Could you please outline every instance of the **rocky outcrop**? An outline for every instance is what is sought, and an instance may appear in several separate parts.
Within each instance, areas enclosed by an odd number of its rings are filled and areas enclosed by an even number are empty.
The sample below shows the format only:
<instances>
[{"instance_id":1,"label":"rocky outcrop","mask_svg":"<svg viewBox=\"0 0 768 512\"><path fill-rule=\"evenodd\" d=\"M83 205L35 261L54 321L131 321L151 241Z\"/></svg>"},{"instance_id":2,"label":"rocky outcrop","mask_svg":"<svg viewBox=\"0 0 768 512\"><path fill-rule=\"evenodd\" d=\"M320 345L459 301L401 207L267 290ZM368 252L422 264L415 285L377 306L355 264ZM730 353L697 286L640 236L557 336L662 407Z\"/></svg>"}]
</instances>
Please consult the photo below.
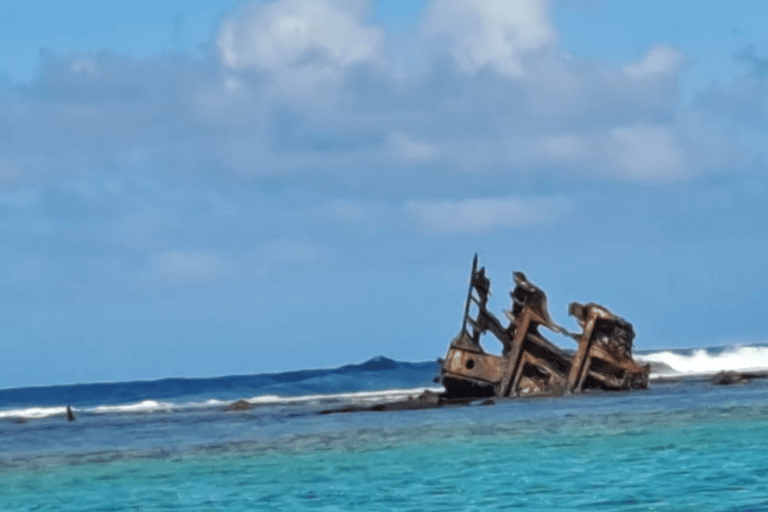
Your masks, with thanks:
<instances>
[{"instance_id":1,"label":"rocky outcrop","mask_svg":"<svg viewBox=\"0 0 768 512\"><path fill-rule=\"evenodd\" d=\"M252 409L254 406L250 402L241 399L229 404L225 407L225 411L243 411Z\"/></svg>"},{"instance_id":2,"label":"rocky outcrop","mask_svg":"<svg viewBox=\"0 0 768 512\"><path fill-rule=\"evenodd\" d=\"M768 378L768 372L763 371L751 372L727 371L722 371L710 377L710 383L717 385L727 385L747 383L754 379Z\"/></svg>"}]
</instances>

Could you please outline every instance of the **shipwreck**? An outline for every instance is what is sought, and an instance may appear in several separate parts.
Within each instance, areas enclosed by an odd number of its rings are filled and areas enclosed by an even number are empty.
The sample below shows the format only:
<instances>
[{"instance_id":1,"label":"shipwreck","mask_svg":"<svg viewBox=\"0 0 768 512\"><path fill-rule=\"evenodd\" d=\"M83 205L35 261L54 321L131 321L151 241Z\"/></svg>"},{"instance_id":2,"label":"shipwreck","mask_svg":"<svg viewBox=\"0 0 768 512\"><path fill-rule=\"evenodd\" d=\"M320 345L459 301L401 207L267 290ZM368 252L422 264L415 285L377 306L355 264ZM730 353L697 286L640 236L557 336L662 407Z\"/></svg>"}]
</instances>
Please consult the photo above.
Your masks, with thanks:
<instances>
[{"instance_id":1,"label":"shipwreck","mask_svg":"<svg viewBox=\"0 0 768 512\"><path fill-rule=\"evenodd\" d=\"M444 400L491 397L554 396L584 392L591 389L614 390L644 389L648 386L649 365L639 365L632 357L633 342L635 335L632 324L596 303L570 303L568 310L581 328L581 333L573 333L556 324L548 313L546 295L521 272L513 272L515 286L511 293L511 309L505 312L509 323L505 325L487 309L491 281L486 276L484 267L478 268L478 258L476 254L473 261L461 330L451 342L446 357L442 359L439 380L445 388ZM564 350L544 337L539 328L572 338L577 344L576 350ZM502 344L500 355L489 353L481 346L481 337L488 332Z\"/></svg>"},{"instance_id":2,"label":"shipwreck","mask_svg":"<svg viewBox=\"0 0 768 512\"><path fill-rule=\"evenodd\" d=\"M506 312L508 322L506 326L487 309L490 281L474 256L460 333L450 343L446 357L440 360L439 376L434 379L446 388L440 393L430 390L404 400L365 405L357 404L317 411L322 414L368 411L394 411L475 404L490 405L498 398L552 396L580 393L591 390L626 390L647 388L650 364L640 365L631 357L635 334L632 324L597 303L570 303L568 310L582 330L579 334L571 332L553 322L548 312L546 294L521 272L513 272L515 287L510 293L511 309ZM543 336L540 327L577 341L576 350L562 349ZM487 352L481 344L481 337L488 332L501 343L500 355Z\"/></svg>"}]
</instances>

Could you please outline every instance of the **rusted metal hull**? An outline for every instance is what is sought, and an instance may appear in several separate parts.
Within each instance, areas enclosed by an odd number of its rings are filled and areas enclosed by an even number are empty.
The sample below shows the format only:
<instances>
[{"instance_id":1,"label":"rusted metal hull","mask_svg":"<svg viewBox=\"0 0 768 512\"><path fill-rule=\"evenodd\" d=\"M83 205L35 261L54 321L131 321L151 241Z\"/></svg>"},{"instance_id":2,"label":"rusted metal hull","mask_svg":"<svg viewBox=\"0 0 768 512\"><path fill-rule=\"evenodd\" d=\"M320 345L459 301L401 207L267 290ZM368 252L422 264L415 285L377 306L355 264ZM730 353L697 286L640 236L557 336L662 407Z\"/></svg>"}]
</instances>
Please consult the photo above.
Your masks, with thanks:
<instances>
[{"instance_id":1,"label":"rusted metal hull","mask_svg":"<svg viewBox=\"0 0 768 512\"><path fill-rule=\"evenodd\" d=\"M485 268L478 268L476 254L473 264L461 331L451 343L445 358L442 362L440 379L446 390L446 398L482 397L551 396L582 392L589 389L620 390L647 388L649 367L637 364L631 354L634 332L630 323L598 305L573 303L569 306L569 312L582 328L582 333L571 333L552 322L547 310L546 295L520 272L513 273L516 285L511 293L512 307L507 314L510 323L505 327L486 307L490 289L490 282L485 275ZM565 351L539 334L539 327L544 327L554 332L574 339L577 343L576 351ZM502 343L501 355L488 354L480 344L480 337L489 332Z\"/></svg>"}]
</instances>

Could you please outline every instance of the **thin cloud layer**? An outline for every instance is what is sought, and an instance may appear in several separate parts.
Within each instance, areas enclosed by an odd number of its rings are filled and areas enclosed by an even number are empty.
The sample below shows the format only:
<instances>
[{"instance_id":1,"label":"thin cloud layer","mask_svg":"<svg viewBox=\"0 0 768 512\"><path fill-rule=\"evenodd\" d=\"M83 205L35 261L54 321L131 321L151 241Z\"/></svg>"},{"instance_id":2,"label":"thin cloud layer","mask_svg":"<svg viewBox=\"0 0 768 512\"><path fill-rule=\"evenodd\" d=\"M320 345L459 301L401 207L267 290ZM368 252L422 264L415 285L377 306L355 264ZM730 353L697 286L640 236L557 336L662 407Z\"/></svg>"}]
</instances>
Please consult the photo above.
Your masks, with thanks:
<instances>
[{"instance_id":1,"label":"thin cloud layer","mask_svg":"<svg viewBox=\"0 0 768 512\"><path fill-rule=\"evenodd\" d=\"M690 170L684 149L678 142L673 128L667 126L636 125L627 127L615 127L610 134L610 156L614 166L627 176L639 180L663 182L668 181L676 181L686 178Z\"/></svg>"},{"instance_id":2,"label":"thin cloud layer","mask_svg":"<svg viewBox=\"0 0 768 512\"><path fill-rule=\"evenodd\" d=\"M672 75L678 72L685 61L684 57L676 48L666 45L657 45L647 51L647 52L639 61L623 65L622 70L631 78L637 81L650 80L667 75Z\"/></svg>"},{"instance_id":3,"label":"thin cloud layer","mask_svg":"<svg viewBox=\"0 0 768 512\"><path fill-rule=\"evenodd\" d=\"M153 264L154 273L156 277L174 282L207 281L218 279L229 273L228 264L218 255L204 251L194 250L183 250L177 249L163 251L156 255Z\"/></svg>"},{"instance_id":4,"label":"thin cloud layer","mask_svg":"<svg viewBox=\"0 0 768 512\"><path fill-rule=\"evenodd\" d=\"M561 198L527 198L507 197L493 198L473 198L454 200L430 201L432 200L412 201L406 204L406 211L416 222L429 231L443 234L480 233L488 233L502 228L528 226L544 223L560 218L569 208L569 202Z\"/></svg>"}]
</instances>

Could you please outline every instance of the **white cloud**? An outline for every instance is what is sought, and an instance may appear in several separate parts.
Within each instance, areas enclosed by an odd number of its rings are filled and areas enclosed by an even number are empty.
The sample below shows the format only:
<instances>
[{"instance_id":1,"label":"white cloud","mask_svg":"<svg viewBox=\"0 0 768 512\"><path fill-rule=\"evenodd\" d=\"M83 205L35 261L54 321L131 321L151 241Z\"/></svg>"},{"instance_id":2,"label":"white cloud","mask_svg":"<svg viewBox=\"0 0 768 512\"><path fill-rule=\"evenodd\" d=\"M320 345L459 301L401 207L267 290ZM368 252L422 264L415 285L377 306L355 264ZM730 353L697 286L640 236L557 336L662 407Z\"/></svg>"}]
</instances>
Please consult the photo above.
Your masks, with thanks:
<instances>
[{"instance_id":1,"label":"white cloud","mask_svg":"<svg viewBox=\"0 0 768 512\"><path fill-rule=\"evenodd\" d=\"M628 64L622 67L623 72L632 79L638 81L646 80L671 75L678 71L685 60L683 54L673 47L668 45L656 45L647 51L645 55L638 61L634 63Z\"/></svg>"},{"instance_id":2,"label":"white cloud","mask_svg":"<svg viewBox=\"0 0 768 512\"><path fill-rule=\"evenodd\" d=\"M689 176L691 168L688 150L681 140L676 125L657 125L639 123L610 127L605 130L579 133L571 133L545 136L531 144L524 144L520 146L532 148L525 156L528 160L541 164L560 164L583 170L588 173L632 181L664 183L683 180Z\"/></svg>"},{"instance_id":3,"label":"white cloud","mask_svg":"<svg viewBox=\"0 0 768 512\"><path fill-rule=\"evenodd\" d=\"M412 201L405 204L406 213L427 230L439 233L485 233L496 229L527 226L546 222L563 214L569 209L569 202L560 198L529 198L504 197L500 198L475 198L455 200L436 200Z\"/></svg>"},{"instance_id":4,"label":"white cloud","mask_svg":"<svg viewBox=\"0 0 768 512\"><path fill-rule=\"evenodd\" d=\"M255 67L274 71L301 64L323 67L343 67L369 60L376 60L380 55L383 38L382 29L365 23L366 3L362 1L346 0L279 0L272 3L254 3L238 16L228 18L223 24L217 42L223 63L228 67L235 69Z\"/></svg>"},{"instance_id":5,"label":"white cloud","mask_svg":"<svg viewBox=\"0 0 768 512\"><path fill-rule=\"evenodd\" d=\"M360 189L378 186L385 172L424 182L457 180L455 171L510 177L582 173L612 178L664 182L703 172L700 155L712 145L699 143L698 125L680 126L683 115L675 83L682 58L675 48L661 45L650 49L641 59L622 68L595 61L561 58L546 1L433 0L425 13L427 32L438 37L465 72L448 73L422 33L409 40L408 50L420 64L395 77L384 53L383 30L368 20L368 3L361 0L280 0L255 3L227 16L216 36L225 70L199 59L141 59L99 55L49 57L37 82L1 105L0 127L14 127L0 143L0 151L20 181L58 169L92 169L94 173L113 168L207 169L249 175L325 174ZM718 143L718 156L737 154L731 141ZM707 132L707 140L724 140L721 122ZM8 180L0 162L0 187ZM377 62L374 66L347 67L364 62ZM744 113L756 111L745 103ZM493 72L472 73L485 67ZM415 185L409 193L421 194Z\"/></svg>"},{"instance_id":6,"label":"white cloud","mask_svg":"<svg viewBox=\"0 0 768 512\"><path fill-rule=\"evenodd\" d=\"M516 1L502 0L432 0L427 17L427 29L430 34L444 37L448 42L452 55L461 69L467 72L474 72L486 66L491 66L504 75L518 77L526 75L522 60L525 54L550 44L555 39L555 32L550 22L547 0L520 0Z\"/></svg>"}]
</instances>

